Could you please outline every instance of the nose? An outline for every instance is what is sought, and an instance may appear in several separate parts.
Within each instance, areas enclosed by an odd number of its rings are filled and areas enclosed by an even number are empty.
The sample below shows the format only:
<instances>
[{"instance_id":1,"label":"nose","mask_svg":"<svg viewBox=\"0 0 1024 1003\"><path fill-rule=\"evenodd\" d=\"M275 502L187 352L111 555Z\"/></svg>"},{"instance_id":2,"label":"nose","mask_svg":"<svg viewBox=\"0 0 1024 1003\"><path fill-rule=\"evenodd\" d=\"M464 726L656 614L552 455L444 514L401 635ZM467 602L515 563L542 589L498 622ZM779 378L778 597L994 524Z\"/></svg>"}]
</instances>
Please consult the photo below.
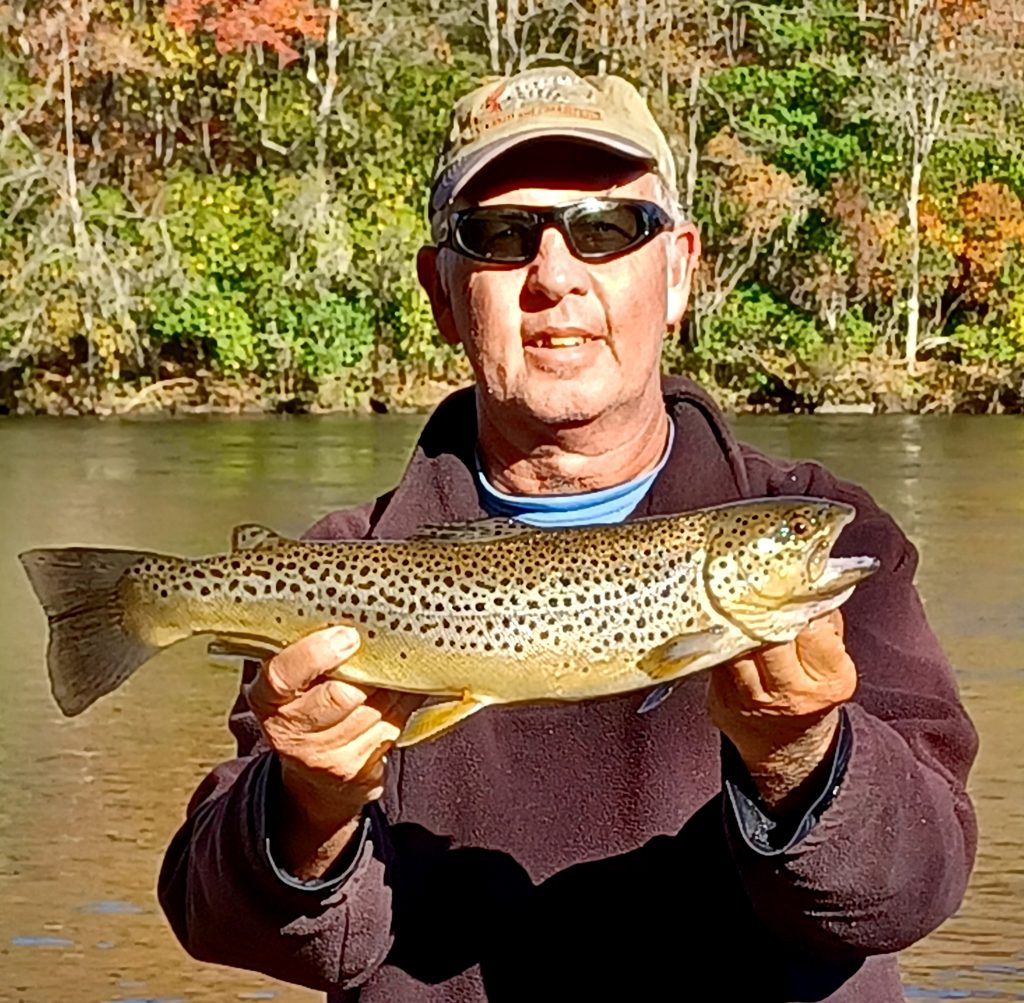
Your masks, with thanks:
<instances>
[{"instance_id":1,"label":"nose","mask_svg":"<svg viewBox=\"0 0 1024 1003\"><path fill-rule=\"evenodd\" d=\"M537 255L529 265L525 287L527 292L552 302L557 302L570 294L584 294L588 288L589 276L585 263L574 255L561 232L554 226L547 226L543 232Z\"/></svg>"}]
</instances>

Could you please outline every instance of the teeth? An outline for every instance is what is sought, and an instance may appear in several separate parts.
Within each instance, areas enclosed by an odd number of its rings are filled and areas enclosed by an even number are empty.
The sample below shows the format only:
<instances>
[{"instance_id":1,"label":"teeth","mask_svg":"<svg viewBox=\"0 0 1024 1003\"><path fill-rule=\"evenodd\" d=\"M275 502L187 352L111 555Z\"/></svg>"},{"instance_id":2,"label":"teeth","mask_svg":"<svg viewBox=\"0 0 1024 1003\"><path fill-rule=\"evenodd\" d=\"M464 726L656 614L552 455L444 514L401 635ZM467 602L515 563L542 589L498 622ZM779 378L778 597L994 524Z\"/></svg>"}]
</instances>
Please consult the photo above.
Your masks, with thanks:
<instances>
[{"instance_id":1,"label":"teeth","mask_svg":"<svg viewBox=\"0 0 1024 1003\"><path fill-rule=\"evenodd\" d=\"M568 347L574 347L583 344L586 339L581 336L555 336L542 336L535 343L541 347L559 348Z\"/></svg>"}]
</instances>

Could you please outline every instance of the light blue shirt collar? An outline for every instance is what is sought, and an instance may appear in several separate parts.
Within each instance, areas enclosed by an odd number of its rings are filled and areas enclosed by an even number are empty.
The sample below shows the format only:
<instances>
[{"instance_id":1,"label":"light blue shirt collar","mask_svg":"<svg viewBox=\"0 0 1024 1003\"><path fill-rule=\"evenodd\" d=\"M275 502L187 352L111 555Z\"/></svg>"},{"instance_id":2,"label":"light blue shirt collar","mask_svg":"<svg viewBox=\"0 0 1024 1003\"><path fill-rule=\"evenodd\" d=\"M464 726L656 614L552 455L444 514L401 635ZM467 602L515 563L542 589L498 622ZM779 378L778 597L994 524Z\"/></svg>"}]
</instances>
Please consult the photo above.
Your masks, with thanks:
<instances>
[{"instance_id":1,"label":"light blue shirt collar","mask_svg":"<svg viewBox=\"0 0 1024 1003\"><path fill-rule=\"evenodd\" d=\"M663 455L654 468L625 483L589 492L555 495L511 495L500 491L487 480L477 455L477 477L482 505L491 516L513 518L530 525L542 527L561 527L622 522L636 508L666 464L674 442L675 430L673 422L669 422L669 436Z\"/></svg>"}]
</instances>

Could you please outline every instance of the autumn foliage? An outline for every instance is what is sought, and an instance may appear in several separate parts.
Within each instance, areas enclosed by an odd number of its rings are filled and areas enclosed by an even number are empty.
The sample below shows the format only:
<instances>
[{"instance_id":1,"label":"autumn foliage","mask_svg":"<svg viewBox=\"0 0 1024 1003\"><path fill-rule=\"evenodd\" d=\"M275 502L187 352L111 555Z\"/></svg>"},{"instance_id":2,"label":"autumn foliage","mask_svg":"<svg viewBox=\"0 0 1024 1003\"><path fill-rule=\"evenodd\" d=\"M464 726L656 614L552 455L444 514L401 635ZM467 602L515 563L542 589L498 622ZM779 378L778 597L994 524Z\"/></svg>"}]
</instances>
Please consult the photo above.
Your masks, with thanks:
<instances>
[{"instance_id":1,"label":"autumn foliage","mask_svg":"<svg viewBox=\"0 0 1024 1003\"><path fill-rule=\"evenodd\" d=\"M641 87L675 151L680 212L699 225L703 251L687 321L666 340L666 364L699 376L737 406L815 406L846 401L881 407L1013 407L1024 362L1024 0L798 0L782 5L729 0L608 0L582 5L556 0L367 0L180 0L128 4L107 0L39 0L0 8L0 408L103 410L118 396L158 400L161 386L243 386L246 401L292 408L349 406L467 375L463 361L439 341L415 276L415 254L428 235L424 209L433 156L454 98L485 76L558 61L588 73L621 73Z\"/></svg>"},{"instance_id":2,"label":"autumn foliage","mask_svg":"<svg viewBox=\"0 0 1024 1003\"><path fill-rule=\"evenodd\" d=\"M310 0L175 0L167 6L167 23L190 33L201 30L212 34L218 53L240 52L249 47L265 47L278 55L281 65L286 66L299 57L299 51L293 46L303 40L318 41L324 37L324 13Z\"/></svg>"}]
</instances>

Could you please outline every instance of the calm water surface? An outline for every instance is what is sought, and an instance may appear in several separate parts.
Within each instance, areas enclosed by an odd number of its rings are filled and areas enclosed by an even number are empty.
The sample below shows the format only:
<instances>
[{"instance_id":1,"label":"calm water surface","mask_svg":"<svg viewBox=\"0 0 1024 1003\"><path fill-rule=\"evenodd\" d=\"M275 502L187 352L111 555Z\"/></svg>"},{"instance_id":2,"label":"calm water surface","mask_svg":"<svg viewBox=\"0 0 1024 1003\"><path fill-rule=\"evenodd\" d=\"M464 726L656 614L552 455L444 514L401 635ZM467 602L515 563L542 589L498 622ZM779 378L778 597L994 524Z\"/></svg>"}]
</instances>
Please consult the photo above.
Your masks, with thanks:
<instances>
[{"instance_id":1,"label":"calm water surface","mask_svg":"<svg viewBox=\"0 0 1024 1003\"><path fill-rule=\"evenodd\" d=\"M50 699L43 665L44 621L14 556L26 547L65 544L115 545L197 554L225 549L231 525L255 520L295 534L330 509L362 501L395 482L410 449L421 419L327 417L166 421L0 420L0 791L0 1001L92 1003L257 1000L297 1003L323 997L253 974L195 963L178 948L154 900L155 879L164 847L179 823L188 795L208 768L233 751L223 721L237 686L231 671L207 666L202 642L190 642L160 656L123 688L77 719L63 719ZM1017 418L925 418L836 416L742 419L736 423L742 437L777 454L819 458L841 475L864 484L890 510L921 550L919 582L933 624L958 670L963 696L980 730L983 748L971 783L983 830L979 861L968 897L959 915L903 957L908 999L1024 1000L1024 536L1024 420Z\"/></svg>"}]
</instances>

